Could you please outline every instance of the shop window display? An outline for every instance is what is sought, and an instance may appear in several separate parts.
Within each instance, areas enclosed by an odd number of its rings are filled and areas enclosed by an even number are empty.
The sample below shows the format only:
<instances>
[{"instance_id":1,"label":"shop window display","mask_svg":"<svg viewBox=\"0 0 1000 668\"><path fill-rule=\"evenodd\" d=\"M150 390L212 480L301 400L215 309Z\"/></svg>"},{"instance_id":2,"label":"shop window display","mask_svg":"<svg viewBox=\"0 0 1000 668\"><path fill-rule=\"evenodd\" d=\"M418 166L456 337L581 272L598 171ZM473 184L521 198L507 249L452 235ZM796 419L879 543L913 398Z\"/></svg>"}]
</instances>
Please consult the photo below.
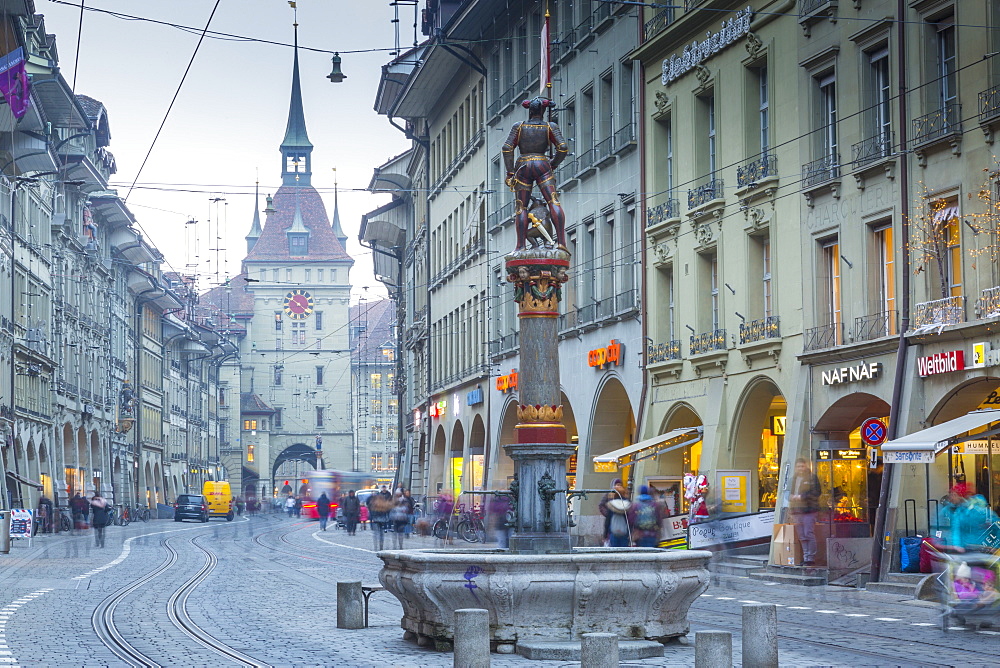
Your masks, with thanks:
<instances>
[{"instance_id":1,"label":"shop window display","mask_svg":"<svg viewBox=\"0 0 1000 668\"><path fill-rule=\"evenodd\" d=\"M774 508L776 504L781 457L785 432L785 415L783 410L781 413L769 416L767 425L762 432L760 453L758 463L758 510Z\"/></svg>"},{"instance_id":2,"label":"shop window display","mask_svg":"<svg viewBox=\"0 0 1000 668\"><path fill-rule=\"evenodd\" d=\"M816 471L822 490L820 501L821 513L829 511L829 521L841 527L833 535L848 536L869 536L878 502L878 496L881 483L882 466L869 468L867 447L861 439L860 428L851 431L845 447L816 450ZM884 423L889 420L883 417Z\"/></svg>"}]
</instances>

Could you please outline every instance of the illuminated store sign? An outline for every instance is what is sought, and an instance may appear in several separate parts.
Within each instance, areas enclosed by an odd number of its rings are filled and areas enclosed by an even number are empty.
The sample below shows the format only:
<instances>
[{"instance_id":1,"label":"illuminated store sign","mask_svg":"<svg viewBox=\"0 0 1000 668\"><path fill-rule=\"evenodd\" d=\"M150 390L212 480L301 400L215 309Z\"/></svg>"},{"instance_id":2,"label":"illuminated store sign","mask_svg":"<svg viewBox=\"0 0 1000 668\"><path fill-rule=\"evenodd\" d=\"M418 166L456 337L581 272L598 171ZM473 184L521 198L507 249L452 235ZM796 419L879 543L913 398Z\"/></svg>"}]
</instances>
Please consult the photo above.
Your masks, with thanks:
<instances>
[{"instance_id":1,"label":"illuminated store sign","mask_svg":"<svg viewBox=\"0 0 1000 668\"><path fill-rule=\"evenodd\" d=\"M599 348L588 352L588 366L593 367L603 368L607 365L621 365L622 361L623 345L617 341L612 339L609 345L605 348Z\"/></svg>"},{"instance_id":2,"label":"illuminated store sign","mask_svg":"<svg viewBox=\"0 0 1000 668\"><path fill-rule=\"evenodd\" d=\"M821 450L817 451L817 460L823 461L828 460L863 460L867 459L867 454L865 449L838 449L836 450Z\"/></svg>"},{"instance_id":3,"label":"illuminated store sign","mask_svg":"<svg viewBox=\"0 0 1000 668\"><path fill-rule=\"evenodd\" d=\"M822 372L822 385L834 385L865 380L873 380L881 377L882 364L878 362L865 363L851 367L843 367Z\"/></svg>"},{"instance_id":4,"label":"illuminated store sign","mask_svg":"<svg viewBox=\"0 0 1000 668\"><path fill-rule=\"evenodd\" d=\"M442 401L432 402L429 409L429 415L434 418L442 419L445 415L447 407L447 400L440 400Z\"/></svg>"},{"instance_id":5,"label":"illuminated store sign","mask_svg":"<svg viewBox=\"0 0 1000 668\"><path fill-rule=\"evenodd\" d=\"M960 371L965 370L964 351L960 350L956 350L917 358L918 373L922 377L951 372Z\"/></svg>"},{"instance_id":6,"label":"illuminated store sign","mask_svg":"<svg viewBox=\"0 0 1000 668\"><path fill-rule=\"evenodd\" d=\"M753 10L749 6L727 21L723 21L718 32L714 33L708 32L702 42L694 41L683 49L680 55L675 54L663 61L661 81L665 87L681 76L700 65L714 55L732 44L741 37L749 33Z\"/></svg>"},{"instance_id":7,"label":"illuminated store sign","mask_svg":"<svg viewBox=\"0 0 1000 668\"><path fill-rule=\"evenodd\" d=\"M518 375L517 371L512 369L510 374L497 377L496 382L496 389L502 392L515 391L517 388L517 383Z\"/></svg>"},{"instance_id":8,"label":"illuminated store sign","mask_svg":"<svg viewBox=\"0 0 1000 668\"><path fill-rule=\"evenodd\" d=\"M483 394L481 387L477 387L476 389L471 391L467 393L466 397L466 401L467 405L472 406L477 405L483 403L484 399Z\"/></svg>"}]
</instances>

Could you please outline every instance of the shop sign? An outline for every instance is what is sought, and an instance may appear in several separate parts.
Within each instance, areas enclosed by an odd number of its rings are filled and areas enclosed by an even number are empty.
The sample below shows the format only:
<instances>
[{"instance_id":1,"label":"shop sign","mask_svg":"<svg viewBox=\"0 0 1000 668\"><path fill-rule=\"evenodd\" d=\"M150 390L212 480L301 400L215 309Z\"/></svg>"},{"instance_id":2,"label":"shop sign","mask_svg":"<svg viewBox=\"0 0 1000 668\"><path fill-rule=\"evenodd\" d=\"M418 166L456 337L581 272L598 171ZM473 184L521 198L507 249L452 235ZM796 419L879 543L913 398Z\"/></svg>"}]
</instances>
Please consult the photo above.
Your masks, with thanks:
<instances>
[{"instance_id":1,"label":"shop sign","mask_svg":"<svg viewBox=\"0 0 1000 668\"><path fill-rule=\"evenodd\" d=\"M952 454L990 454L990 446L989 441L966 441L952 446ZM1000 443L994 448L1000 453Z\"/></svg>"},{"instance_id":2,"label":"shop sign","mask_svg":"<svg viewBox=\"0 0 1000 668\"><path fill-rule=\"evenodd\" d=\"M867 452L863 449L836 449L832 450L817 450L817 460L821 461L838 460L867 460Z\"/></svg>"},{"instance_id":3,"label":"shop sign","mask_svg":"<svg viewBox=\"0 0 1000 668\"><path fill-rule=\"evenodd\" d=\"M517 388L518 372L512 369L510 374L497 377L496 382L496 389L504 393L511 391L515 391Z\"/></svg>"},{"instance_id":4,"label":"shop sign","mask_svg":"<svg viewBox=\"0 0 1000 668\"><path fill-rule=\"evenodd\" d=\"M862 424L860 430L861 439L866 445L873 446L880 445L886 441L887 435L887 429L885 424L880 418L868 418Z\"/></svg>"},{"instance_id":5,"label":"shop sign","mask_svg":"<svg viewBox=\"0 0 1000 668\"><path fill-rule=\"evenodd\" d=\"M930 450L924 450L922 451L883 451L882 455L884 464L900 464L933 463L935 458L935 453Z\"/></svg>"},{"instance_id":6,"label":"shop sign","mask_svg":"<svg viewBox=\"0 0 1000 668\"><path fill-rule=\"evenodd\" d=\"M771 431L773 435L786 435L786 428L787 416L772 416L771 421Z\"/></svg>"},{"instance_id":7,"label":"shop sign","mask_svg":"<svg viewBox=\"0 0 1000 668\"><path fill-rule=\"evenodd\" d=\"M767 511L756 514L691 524L689 528L690 538L690 548L697 549L708 546L762 539L769 539L773 536L775 515L774 511Z\"/></svg>"},{"instance_id":8,"label":"shop sign","mask_svg":"<svg viewBox=\"0 0 1000 668\"><path fill-rule=\"evenodd\" d=\"M480 404L484 402L483 392L481 388L477 386L477 388L469 392L466 397L467 405L472 406Z\"/></svg>"},{"instance_id":9,"label":"shop sign","mask_svg":"<svg viewBox=\"0 0 1000 668\"><path fill-rule=\"evenodd\" d=\"M600 462L594 461L594 473L614 473L618 471L618 465L616 461L604 462Z\"/></svg>"},{"instance_id":10,"label":"shop sign","mask_svg":"<svg viewBox=\"0 0 1000 668\"><path fill-rule=\"evenodd\" d=\"M859 381L866 380L873 380L880 377L882 369L882 364L878 362L870 362L857 365L853 367L843 367L822 372L822 384L827 386Z\"/></svg>"},{"instance_id":11,"label":"shop sign","mask_svg":"<svg viewBox=\"0 0 1000 668\"><path fill-rule=\"evenodd\" d=\"M968 366L971 368L982 368L986 366L993 366L1000 363L1000 351L993 351L990 342L980 342L973 344L972 363Z\"/></svg>"},{"instance_id":12,"label":"shop sign","mask_svg":"<svg viewBox=\"0 0 1000 668\"><path fill-rule=\"evenodd\" d=\"M612 338L608 347L592 350L588 352L588 363L590 367L594 367L603 368L607 365L621 365L623 348L622 344Z\"/></svg>"},{"instance_id":13,"label":"shop sign","mask_svg":"<svg viewBox=\"0 0 1000 668\"><path fill-rule=\"evenodd\" d=\"M922 377L950 372L961 371L965 369L964 356L964 351L960 350L951 351L917 358L917 362L919 375Z\"/></svg>"},{"instance_id":14,"label":"shop sign","mask_svg":"<svg viewBox=\"0 0 1000 668\"><path fill-rule=\"evenodd\" d=\"M10 509L11 518L9 534L10 538L31 538L33 531L32 522L33 524L33 511L29 509Z\"/></svg>"},{"instance_id":15,"label":"shop sign","mask_svg":"<svg viewBox=\"0 0 1000 668\"><path fill-rule=\"evenodd\" d=\"M721 491L721 513L744 513L748 512L747 501L747 492L749 485L750 471L735 471L721 470L717 472L718 487Z\"/></svg>"},{"instance_id":16,"label":"shop sign","mask_svg":"<svg viewBox=\"0 0 1000 668\"><path fill-rule=\"evenodd\" d=\"M661 525L662 530L660 539L668 541L678 539L686 539L689 519L687 514L668 517L664 520Z\"/></svg>"},{"instance_id":17,"label":"shop sign","mask_svg":"<svg viewBox=\"0 0 1000 668\"><path fill-rule=\"evenodd\" d=\"M434 418L443 419L445 415L447 407L447 400L441 400L436 402L431 402L429 410L429 415Z\"/></svg>"},{"instance_id":18,"label":"shop sign","mask_svg":"<svg viewBox=\"0 0 1000 668\"><path fill-rule=\"evenodd\" d=\"M730 45L750 31L750 23L754 12L749 5L746 9L736 12L735 16L726 21L722 21L719 32L706 34L705 40L700 43L696 40L685 47L679 56L675 54L663 61L661 81L665 87L687 72L701 65L701 63Z\"/></svg>"}]
</instances>

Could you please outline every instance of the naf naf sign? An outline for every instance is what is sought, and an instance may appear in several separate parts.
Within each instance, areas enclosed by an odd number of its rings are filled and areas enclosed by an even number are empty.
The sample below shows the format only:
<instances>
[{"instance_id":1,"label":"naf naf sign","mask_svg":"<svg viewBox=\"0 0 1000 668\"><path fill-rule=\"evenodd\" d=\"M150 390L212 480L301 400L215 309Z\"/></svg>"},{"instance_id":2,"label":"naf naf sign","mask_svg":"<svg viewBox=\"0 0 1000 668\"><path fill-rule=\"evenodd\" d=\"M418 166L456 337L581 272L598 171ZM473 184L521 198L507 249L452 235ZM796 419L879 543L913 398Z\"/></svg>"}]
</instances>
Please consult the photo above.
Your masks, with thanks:
<instances>
[{"instance_id":1,"label":"naf naf sign","mask_svg":"<svg viewBox=\"0 0 1000 668\"><path fill-rule=\"evenodd\" d=\"M874 380L880 377L882 372L882 364L878 362L872 362L870 363L864 363L850 367L843 367L822 372L822 385L828 386L863 381Z\"/></svg>"}]
</instances>

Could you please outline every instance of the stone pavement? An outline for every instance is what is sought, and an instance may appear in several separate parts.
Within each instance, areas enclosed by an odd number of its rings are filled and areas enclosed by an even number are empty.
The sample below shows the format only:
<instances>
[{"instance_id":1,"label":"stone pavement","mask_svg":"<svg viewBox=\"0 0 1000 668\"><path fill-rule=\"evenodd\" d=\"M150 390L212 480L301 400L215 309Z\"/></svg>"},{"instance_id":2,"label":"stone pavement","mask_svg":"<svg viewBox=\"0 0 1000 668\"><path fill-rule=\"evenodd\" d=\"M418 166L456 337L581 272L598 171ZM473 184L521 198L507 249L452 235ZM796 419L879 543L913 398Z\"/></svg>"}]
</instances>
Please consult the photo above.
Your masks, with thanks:
<instances>
[{"instance_id":1,"label":"stone pavement","mask_svg":"<svg viewBox=\"0 0 1000 668\"><path fill-rule=\"evenodd\" d=\"M122 663L96 636L90 616L103 599L167 561L164 539L179 553L176 563L144 587L123 599L113 618L121 633L135 646L161 664L173 666L219 666L227 661L191 640L169 621L166 607L171 594L205 565L206 557L191 541L216 553L218 565L191 595L187 608L196 624L226 644L274 666L452 666L452 654L419 647L402 639L399 603L388 593L378 592L371 598L371 627L354 631L336 629L335 592L337 580L357 580L376 585L381 562L374 556L371 532L361 531L352 538L341 530L318 531L317 523L271 515L228 522L214 520L207 525L158 521L108 529L106 548L94 549L92 536L43 536L29 549L22 540L14 543L10 555L0 557L0 666L114 666ZM833 587L791 588L721 575L691 610L692 630L717 629L734 633L734 661L739 662L740 605L749 602L773 602L779 605L779 652L782 666L839 666L996 665L999 630L941 632L934 607L892 596ZM694 660L693 634L667 646L665 657L621 664L639 666L691 666ZM498 667L537 665L517 656L493 655L491 664ZM406 548L442 547L443 541L414 536L403 543ZM575 666L580 663L545 662L552 666ZM450 548L474 547L457 540Z\"/></svg>"}]
</instances>

